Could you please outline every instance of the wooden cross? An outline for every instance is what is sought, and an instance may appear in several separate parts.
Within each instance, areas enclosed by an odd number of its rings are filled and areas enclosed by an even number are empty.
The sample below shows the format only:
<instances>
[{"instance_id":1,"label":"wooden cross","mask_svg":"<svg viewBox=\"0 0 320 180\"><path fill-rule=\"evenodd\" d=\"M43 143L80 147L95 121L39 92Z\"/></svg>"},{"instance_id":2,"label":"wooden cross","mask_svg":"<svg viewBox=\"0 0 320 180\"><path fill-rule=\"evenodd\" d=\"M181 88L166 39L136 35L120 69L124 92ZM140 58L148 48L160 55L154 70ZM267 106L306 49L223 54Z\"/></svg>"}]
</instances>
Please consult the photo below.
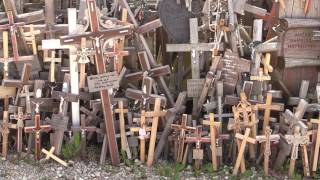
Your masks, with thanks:
<instances>
[{"instance_id":1,"label":"wooden cross","mask_svg":"<svg viewBox=\"0 0 320 180\"><path fill-rule=\"evenodd\" d=\"M317 129L316 142L315 146L312 166L312 170L313 172L317 171L318 160L319 156L320 140L320 115L319 113L319 118L317 119L311 119L311 123L316 124L318 125Z\"/></svg>"},{"instance_id":2,"label":"wooden cross","mask_svg":"<svg viewBox=\"0 0 320 180\"><path fill-rule=\"evenodd\" d=\"M237 133L235 137L239 140L243 140L238 144L240 145L238 150L239 150L237 158L233 171L233 175L237 175L238 173L239 168L242 160L243 162L244 160L244 154L245 148L247 143L254 144L256 143L256 140L252 138L249 137L250 133L250 128L246 128L244 136L243 134Z\"/></svg>"},{"instance_id":3,"label":"wooden cross","mask_svg":"<svg viewBox=\"0 0 320 180\"><path fill-rule=\"evenodd\" d=\"M25 40L29 42L32 46L33 55L37 55L37 48L36 37L34 36L41 34L41 31L40 30L36 30L35 32L34 27L31 23L30 27L29 32L23 32L24 37L25 35Z\"/></svg>"},{"instance_id":4,"label":"wooden cross","mask_svg":"<svg viewBox=\"0 0 320 180\"><path fill-rule=\"evenodd\" d=\"M285 112L283 115L287 124L289 124L289 129L287 129L287 131L292 132L295 125L296 127L296 125L300 126L301 129L300 129L303 134L307 131L308 128L307 127L301 120L303 117L305 113L306 109L308 105L308 103L304 100L300 100L298 107L296 109L295 113L293 113L289 110L287 108ZM281 127L284 128L286 127Z\"/></svg>"},{"instance_id":5,"label":"wooden cross","mask_svg":"<svg viewBox=\"0 0 320 180\"><path fill-rule=\"evenodd\" d=\"M170 74L171 72L171 70L169 66L168 65L164 66L160 66L155 68L151 68L149 61L148 63L148 58L146 52L144 51L140 51L142 52L138 52L138 55L142 70L141 72L132 73L125 76L128 81L134 81L143 79L146 73L146 75L153 78Z\"/></svg>"},{"instance_id":6,"label":"wooden cross","mask_svg":"<svg viewBox=\"0 0 320 180\"><path fill-rule=\"evenodd\" d=\"M43 154L44 153L46 155L45 160L49 160L50 158L54 160L62 165L66 167L68 167L68 163L67 163L64 161L60 159L60 158L53 154L55 150L55 148L53 145L50 150L50 151L45 150L47 149L43 149L41 150Z\"/></svg>"},{"instance_id":7,"label":"wooden cross","mask_svg":"<svg viewBox=\"0 0 320 180\"><path fill-rule=\"evenodd\" d=\"M80 132L81 134L81 151L82 157L86 157L86 136L87 138L86 133L89 132L96 132L96 127L94 126L86 126L86 118L84 114L81 114L81 126L79 127L72 126L71 128L73 132Z\"/></svg>"},{"instance_id":8,"label":"wooden cross","mask_svg":"<svg viewBox=\"0 0 320 180\"><path fill-rule=\"evenodd\" d=\"M92 39L92 44L95 50L95 63L98 74L103 74L106 72L105 65L103 58L102 48L100 43L101 39L107 39L116 36L124 36L129 34L132 32L131 27L125 27L112 29L102 30L99 27L99 23L97 15L96 4L94 0L87 0L87 4L90 22L90 27L91 31L84 34L74 34L60 37L63 43L70 43L77 42L81 41L81 38L86 37ZM103 106L103 111L105 122L106 129L106 133L108 138L109 150L111 156L112 164L115 165L119 164L120 159L115 136L114 125L109 96L108 90L100 90L101 99Z\"/></svg>"},{"instance_id":9,"label":"wooden cross","mask_svg":"<svg viewBox=\"0 0 320 180\"><path fill-rule=\"evenodd\" d=\"M9 62L11 62L14 60L11 58L9 58L9 54L8 43L9 45L8 37L8 33L7 31L3 31L2 39L3 43L3 53L4 57L2 58L0 58L0 61L3 65L3 79L8 79L9 73Z\"/></svg>"},{"instance_id":10,"label":"wooden cross","mask_svg":"<svg viewBox=\"0 0 320 180\"><path fill-rule=\"evenodd\" d=\"M179 125L175 124L171 124L171 128L175 130L180 132L178 138L178 146L176 162L181 163L183 159L184 147L186 135L186 132L193 132L197 129L195 127L191 127L187 126L187 120L188 116L187 114L183 114L181 120L181 124Z\"/></svg>"},{"instance_id":11,"label":"wooden cross","mask_svg":"<svg viewBox=\"0 0 320 180\"><path fill-rule=\"evenodd\" d=\"M265 104L256 104L256 106L258 109L259 110L264 110L263 128L262 131L263 133L266 132L266 127L269 126L270 116L271 110L278 111L282 111L282 107L284 107L277 104L272 104L272 95L271 93L267 93L266 101Z\"/></svg>"},{"instance_id":12,"label":"wooden cross","mask_svg":"<svg viewBox=\"0 0 320 180\"><path fill-rule=\"evenodd\" d=\"M87 42L86 38L81 38L81 42L80 49L77 50L77 60L79 67L79 73L80 71L79 78L79 88L84 88L85 86L85 82L86 72L85 68L87 63L91 63L90 62L89 56L92 55L92 51L88 48L86 48L86 42Z\"/></svg>"},{"instance_id":13,"label":"wooden cross","mask_svg":"<svg viewBox=\"0 0 320 180\"><path fill-rule=\"evenodd\" d=\"M43 101L42 99L41 101L41 90L39 89L37 89L36 96L37 99L33 99L32 102L33 103L36 105L35 112L36 113L34 117L34 126L26 127L24 127L25 134L26 133L35 133L35 158L36 160L40 160L41 142L41 132L45 131L46 132L47 132L52 129L50 125L41 125L40 118L40 113L39 108L41 103L42 105Z\"/></svg>"},{"instance_id":14,"label":"wooden cross","mask_svg":"<svg viewBox=\"0 0 320 180\"><path fill-rule=\"evenodd\" d=\"M77 102L79 99L79 95L72 94L67 92L61 91L52 91L52 95L51 95L53 99L61 100L60 101L59 113L62 113L63 111L63 106L64 102Z\"/></svg>"},{"instance_id":15,"label":"wooden cross","mask_svg":"<svg viewBox=\"0 0 320 180\"><path fill-rule=\"evenodd\" d=\"M12 11L14 18L19 22L33 23L41 21L45 20L44 19L44 12L42 9L40 10L35 11L21 14L18 14L18 12L16 8L17 7L14 0L3 0L3 2L6 12L11 11Z\"/></svg>"},{"instance_id":16,"label":"wooden cross","mask_svg":"<svg viewBox=\"0 0 320 180\"><path fill-rule=\"evenodd\" d=\"M273 134L272 136L272 131L270 127L271 126L267 126L265 130L264 135L262 135L256 136L256 140L260 143L264 143L264 172L268 177L269 167L269 158L271 154L271 148L270 150L271 142L279 143L280 137L278 134Z\"/></svg>"},{"instance_id":17,"label":"wooden cross","mask_svg":"<svg viewBox=\"0 0 320 180\"><path fill-rule=\"evenodd\" d=\"M272 72L273 72L273 68L270 64L271 55L270 53L266 53L263 59L262 60L264 74L267 75Z\"/></svg>"},{"instance_id":18,"label":"wooden cross","mask_svg":"<svg viewBox=\"0 0 320 180\"><path fill-rule=\"evenodd\" d=\"M15 126L10 127L17 130L17 143L16 141L17 147L17 152L20 153L22 152L22 142L23 144L22 136L24 125L24 120L31 120L32 116L28 114L24 114L23 112L23 108L22 107L18 107L18 112L13 115L10 115L10 119L14 119L18 121L17 122L16 124L12 124Z\"/></svg>"},{"instance_id":19,"label":"wooden cross","mask_svg":"<svg viewBox=\"0 0 320 180\"><path fill-rule=\"evenodd\" d=\"M168 137L171 131L171 126L175 119L179 117L178 115L181 113L183 113L186 107L184 105L186 101L187 95L188 94L184 91L185 92L180 92L177 99L175 104L174 107L167 110L166 120L166 124L164 129L161 134L161 136L156 148L155 153L155 160L157 160L160 156L164 148L168 141Z\"/></svg>"},{"instance_id":20,"label":"wooden cross","mask_svg":"<svg viewBox=\"0 0 320 180\"><path fill-rule=\"evenodd\" d=\"M50 71L49 82L55 82L55 65L56 63L60 63L62 62L61 58L56 58L55 55L55 50L52 50L51 53L51 57L44 57L43 62L50 62Z\"/></svg>"},{"instance_id":21,"label":"wooden cross","mask_svg":"<svg viewBox=\"0 0 320 180\"><path fill-rule=\"evenodd\" d=\"M214 171L215 171L219 168L217 168L218 164L216 150L217 152L216 145L216 140L217 128L220 128L221 124L221 122L215 122L214 119L214 114L212 113L210 113L209 118L209 120L205 120L202 122L204 126L205 125L210 126L210 133L211 147L212 165Z\"/></svg>"},{"instance_id":22,"label":"wooden cross","mask_svg":"<svg viewBox=\"0 0 320 180\"><path fill-rule=\"evenodd\" d=\"M128 159L130 159L132 158L126 134L125 125L125 113L128 113L128 109L124 109L123 101L120 100L118 103L118 109L114 109L114 113L117 114L119 114L120 125L120 129L121 145L121 149L125 151L127 154Z\"/></svg>"},{"instance_id":23,"label":"wooden cross","mask_svg":"<svg viewBox=\"0 0 320 180\"><path fill-rule=\"evenodd\" d=\"M203 149L201 149L201 143L210 143L211 141L212 140L208 137L202 137L202 126L197 126L195 131L194 136L188 136L185 138L185 142L190 143L196 143L196 147L197 148L193 149L193 159L195 159L195 167L196 169L200 169L200 165L203 158Z\"/></svg>"},{"instance_id":24,"label":"wooden cross","mask_svg":"<svg viewBox=\"0 0 320 180\"><path fill-rule=\"evenodd\" d=\"M161 105L161 100L160 98L156 98L153 112L146 112L146 117L152 117L152 123L150 139L149 147L148 151L147 166L150 167L152 166L154 159L154 153L156 141L156 136L157 134L159 117L162 117L166 115L166 111L161 111L160 107Z\"/></svg>"},{"instance_id":25,"label":"wooden cross","mask_svg":"<svg viewBox=\"0 0 320 180\"><path fill-rule=\"evenodd\" d=\"M289 97L287 104L290 105L295 106L293 105L298 105L298 103L299 103L301 99L307 100L307 95L309 87L309 81L307 80L302 80L300 87L299 96L297 97Z\"/></svg>"},{"instance_id":26,"label":"wooden cross","mask_svg":"<svg viewBox=\"0 0 320 180\"><path fill-rule=\"evenodd\" d=\"M35 57L33 55L31 56L20 56L18 50L17 33L18 29L26 24L22 22L16 23L14 21L12 11L8 11L7 14L9 23L4 25L0 25L0 31L7 30L7 29L10 30L10 34L13 54L13 60L16 61L21 61L34 60Z\"/></svg>"},{"instance_id":27,"label":"wooden cross","mask_svg":"<svg viewBox=\"0 0 320 180\"><path fill-rule=\"evenodd\" d=\"M24 86L25 85L31 84L29 82L30 73L31 71L31 67L32 65L28 63L25 63L23 69L22 75L20 80L4 79L2 83L4 85L2 86L12 87L16 87L20 88Z\"/></svg>"},{"instance_id":28,"label":"wooden cross","mask_svg":"<svg viewBox=\"0 0 320 180\"><path fill-rule=\"evenodd\" d=\"M60 155L63 142L63 139L65 131L67 131L68 127L69 117L67 116L65 116L60 113L61 114L52 114L52 116L50 120L46 119L46 123L47 121L51 126L51 128L55 131L53 132L55 133L51 134L52 142L52 146L57 147L54 151L56 155Z\"/></svg>"},{"instance_id":29,"label":"wooden cross","mask_svg":"<svg viewBox=\"0 0 320 180\"><path fill-rule=\"evenodd\" d=\"M293 135L285 135L285 139L286 139L288 144L292 144L292 149L290 161L289 172L289 177L292 177L294 171L296 159L298 158L298 151L299 145L302 149L302 152L301 150L302 155L304 170L304 175L306 176L310 176L309 166L308 159L307 145L310 143L309 138L309 134L307 133L304 135L301 134L299 126L295 126L294 132Z\"/></svg>"},{"instance_id":30,"label":"wooden cross","mask_svg":"<svg viewBox=\"0 0 320 180\"><path fill-rule=\"evenodd\" d=\"M114 71L118 72L118 75L121 71L123 66L123 57L129 55L129 52L124 50L123 51L124 45L124 41L119 39L114 39L111 44L113 45L113 46L112 50L108 51L109 52L104 52L104 56L108 58L113 58L113 65ZM119 61L119 59L122 59L122 62ZM107 41L104 43L107 44Z\"/></svg>"},{"instance_id":31,"label":"wooden cross","mask_svg":"<svg viewBox=\"0 0 320 180\"><path fill-rule=\"evenodd\" d=\"M13 124L9 123L9 114L8 110L9 104L9 98L7 94L4 98L4 103L3 118L1 127L2 141L2 155L4 158L5 159L7 158L8 148L8 141L9 129L12 125Z\"/></svg>"},{"instance_id":32,"label":"wooden cross","mask_svg":"<svg viewBox=\"0 0 320 180\"><path fill-rule=\"evenodd\" d=\"M30 89L30 85L24 85L22 90L19 94L20 99L21 98L25 98L26 106L25 105L26 109L27 110L25 110L27 114L31 114L31 104L30 97L34 96L34 92L30 92L29 89Z\"/></svg>"}]
</instances>

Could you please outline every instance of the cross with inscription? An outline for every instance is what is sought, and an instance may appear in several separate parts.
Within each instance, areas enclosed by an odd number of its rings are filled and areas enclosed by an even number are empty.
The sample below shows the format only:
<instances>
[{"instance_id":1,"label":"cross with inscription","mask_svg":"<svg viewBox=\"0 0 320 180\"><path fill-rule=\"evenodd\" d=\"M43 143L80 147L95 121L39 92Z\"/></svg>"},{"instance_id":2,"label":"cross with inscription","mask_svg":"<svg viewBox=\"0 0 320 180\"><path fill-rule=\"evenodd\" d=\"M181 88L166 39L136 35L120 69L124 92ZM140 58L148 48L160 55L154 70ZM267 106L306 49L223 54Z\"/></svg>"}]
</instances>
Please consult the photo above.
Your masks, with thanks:
<instances>
[{"instance_id":1,"label":"cross with inscription","mask_svg":"<svg viewBox=\"0 0 320 180\"><path fill-rule=\"evenodd\" d=\"M270 150L271 142L279 143L280 137L278 134L272 134L272 131L270 127L268 125L265 130L264 135L262 135L256 136L256 140L260 143L265 143L264 146L264 171L265 175L268 175L269 169L269 158L271 154L271 148Z\"/></svg>"},{"instance_id":2,"label":"cross with inscription","mask_svg":"<svg viewBox=\"0 0 320 180\"><path fill-rule=\"evenodd\" d=\"M106 73L105 63L103 57L102 49L100 41L103 39L108 39L112 37L119 36L124 36L130 34L132 31L131 27L124 27L111 29L103 30L99 28L99 22L97 14L96 6L96 2L93 0L87 0L87 4L90 22L90 27L91 31L83 34L74 34L60 37L62 43L69 43L80 42L82 37L86 37L92 39L92 44L95 50L95 63L98 74L102 74ZM113 117L111 107L109 94L107 89L100 91L101 100L103 105L103 111L105 122L107 138L108 138L109 150L111 156L112 164L116 165L120 163L118 148L115 136Z\"/></svg>"},{"instance_id":3,"label":"cross with inscription","mask_svg":"<svg viewBox=\"0 0 320 180\"><path fill-rule=\"evenodd\" d=\"M180 132L178 138L178 146L176 162L181 163L183 159L184 148L186 135L186 132L193 132L197 129L195 127L191 127L187 126L187 120L188 116L187 114L183 114L181 119L181 123L180 125L174 124L171 125L171 128L176 131L178 131Z\"/></svg>"},{"instance_id":4,"label":"cross with inscription","mask_svg":"<svg viewBox=\"0 0 320 180\"><path fill-rule=\"evenodd\" d=\"M18 121L17 122L16 124L11 124L15 126L10 127L17 130L17 139L16 143L17 147L17 152L20 153L22 152L22 144L23 144L22 140L22 136L24 125L24 120L31 120L32 116L28 114L24 114L23 112L23 108L22 107L18 107L18 112L13 115L10 115L10 119L14 119Z\"/></svg>"}]
</instances>

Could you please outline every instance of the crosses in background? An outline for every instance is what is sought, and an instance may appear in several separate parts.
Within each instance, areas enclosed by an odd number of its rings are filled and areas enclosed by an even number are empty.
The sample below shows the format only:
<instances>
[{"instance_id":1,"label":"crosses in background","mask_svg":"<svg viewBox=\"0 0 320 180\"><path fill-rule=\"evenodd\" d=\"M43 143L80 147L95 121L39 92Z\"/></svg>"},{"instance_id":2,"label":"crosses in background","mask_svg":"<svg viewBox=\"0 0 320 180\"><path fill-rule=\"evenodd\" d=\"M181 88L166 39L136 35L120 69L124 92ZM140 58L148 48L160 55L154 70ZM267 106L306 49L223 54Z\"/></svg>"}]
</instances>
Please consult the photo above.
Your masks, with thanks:
<instances>
[{"instance_id":1,"label":"crosses in background","mask_svg":"<svg viewBox=\"0 0 320 180\"><path fill-rule=\"evenodd\" d=\"M317 124L316 142L314 152L314 156L312 164L312 170L313 172L317 171L318 160L319 156L320 140L320 113L318 119L311 119L311 123L316 124Z\"/></svg>"}]
</instances>

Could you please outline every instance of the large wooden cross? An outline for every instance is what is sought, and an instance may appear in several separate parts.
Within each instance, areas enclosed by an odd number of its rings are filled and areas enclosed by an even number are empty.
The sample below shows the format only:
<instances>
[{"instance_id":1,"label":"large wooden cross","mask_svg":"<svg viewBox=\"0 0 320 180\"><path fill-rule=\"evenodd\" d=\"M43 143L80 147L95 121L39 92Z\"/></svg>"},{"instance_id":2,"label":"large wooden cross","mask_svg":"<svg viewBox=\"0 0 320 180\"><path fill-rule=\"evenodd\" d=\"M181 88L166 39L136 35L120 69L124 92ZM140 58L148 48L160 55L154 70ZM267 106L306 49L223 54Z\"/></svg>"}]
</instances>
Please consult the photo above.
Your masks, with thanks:
<instances>
[{"instance_id":1,"label":"large wooden cross","mask_svg":"<svg viewBox=\"0 0 320 180\"><path fill-rule=\"evenodd\" d=\"M17 131L17 139L16 143L17 147L17 152L20 153L22 152L22 148L23 142L22 137L24 125L24 120L31 120L32 116L28 114L24 114L23 112L23 108L22 107L18 107L18 112L13 115L10 115L10 119L14 119L18 121L17 122L16 124L12 124L11 128L16 129Z\"/></svg>"},{"instance_id":2,"label":"large wooden cross","mask_svg":"<svg viewBox=\"0 0 320 180\"><path fill-rule=\"evenodd\" d=\"M60 37L63 43L69 43L80 42L83 37L92 38L92 44L95 50L95 63L98 74L102 74L106 73L105 63L103 58L103 54L101 44L101 39L108 39L115 36L123 36L127 35L131 33L131 27L125 27L105 30L101 30L99 26L99 22L96 8L96 4L94 0L87 0L87 4L90 22L90 27L91 31L83 34L74 34ZM108 138L109 150L111 156L112 164L116 165L120 163L118 148L115 136L114 124L113 119L108 90L101 90L100 93L102 103L103 111L105 122L107 138Z\"/></svg>"},{"instance_id":3,"label":"large wooden cross","mask_svg":"<svg viewBox=\"0 0 320 180\"><path fill-rule=\"evenodd\" d=\"M239 140L243 140L238 144L240 145L238 154L237 158L233 171L233 175L237 175L238 173L239 168L242 160L243 162L244 160L244 154L245 148L247 143L254 144L256 143L256 140L252 138L249 137L250 133L250 128L246 128L244 136L243 134L237 133L235 137Z\"/></svg>"},{"instance_id":4,"label":"large wooden cross","mask_svg":"<svg viewBox=\"0 0 320 180\"><path fill-rule=\"evenodd\" d=\"M119 114L120 128L121 145L121 149L127 153L128 160L129 159L133 158L132 157L128 143L127 136L126 137L125 120L125 113L128 113L128 109L124 109L124 104L122 100L121 99L118 103L118 108L116 109L114 109L114 113L117 114Z\"/></svg>"},{"instance_id":5,"label":"large wooden cross","mask_svg":"<svg viewBox=\"0 0 320 180\"><path fill-rule=\"evenodd\" d=\"M220 128L221 124L221 122L215 122L214 119L214 114L212 113L210 113L209 118L209 120L205 120L203 121L203 125L211 126L210 127L210 134L211 146L212 166L214 171L216 171L218 167L218 164L216 150L217 152L216 145L216 140L217 128Z\"/></svg>"},{"instance_id":6,"label":"large wooden cross","mask_svg":"<svg viewBox=\"0 0 320 180\"><path fill-rule=\"evenodd\" d=\"M289 170L288 174L291 178L294 172L296 159L298 158L298 151L299 145L302 149L301 152L303 161L302 161L304 168L304 175L306 176L310 176L309 164L308 159L307 145L310 143L309 138L309 133L307 133L304 135L301 134L299 126L295 126L294 130L293 135L285 135L285 139L286 139L288 144L292 144L292 150L291 154Z\"/></svg>"},{"instance_id":7,"label":"large wooden cross","mask_svg":"<svg viewBox=\"0 0 320 180\"><path fill-rule=\"evenodd\" d=\"M311 119L311 123L319 125L317 127L316 142L315 146L313 159L312 166L312 170L313 172L317 171L318 160L319 156L320 140L320 115L319 113L319 118L317 119Z\"/></svg>"},{"instance_id":8,"label":"large wooden cross","mask_svg":"<svg viewBox=\"0 0 320 180\"><path fill-rule=\"evenodd\" d=\"M166 111L162 111L161 108L161 100L160 98L156 98L154 107L154 111L150 112L146 112L146 117L152 117L152 123L150 139L149 147L148 151L147 166L150 167L152 166L154 159L154 153L156 142L156 138L158 129L158 125L159 117L162 117L166 115Z\"/></svg>"},{"instance_id":9,"label":"large wooden cross","mask_svg":"<svg viewBox=\"0 0 320 180\"><path fill-rule=\"evenodd\" d=\"M269 158L271 154L271 148L270 150L271 142L275 142L276 143L280 140L280 136L277 134L272 134L271 135L272 131L270 127L271 126L267 126L265 130L264 135L262 135L256 136L256 140L260 143L265 143L264 146L264 171L265 175L268 175L269 169Z\"/></svg>"},{"instance_id":10,"label":"large wooden cross","mask_svg":"<svg viewBox=\"0 0 320 180\"><path fill-rule=\"evenodd\" d=\"M183 114L181 119L181 123L180 125L174 124L170 125L172 126L170 127L176 131L179 131L178 142L178 146L176 162L181 163L183 159L183 154L185 150L184 146L185 144L186 132L193 132L197 129L195 127L191 127L187 126L187 120L188 116L187 114Z\"/></svg>"},{"instance_id":11,"label":"large wooden cross","mask_svg":"<svg viewBox=\"0 0 320 180\"><path fill-rule=\"evenodd\" d=\"M64 115L60 113L61 114L52 114L51 118L50 120L46 119L46 123L47 121L51 126L51 127L54 131L55 132L51 135L52 141L51 145L58 148L53 149L56 155L60 155L63 142L63 139L65 131L67 131L68 128L67 128L69 120L69 117Z\"/></svg>"}]
</instances>

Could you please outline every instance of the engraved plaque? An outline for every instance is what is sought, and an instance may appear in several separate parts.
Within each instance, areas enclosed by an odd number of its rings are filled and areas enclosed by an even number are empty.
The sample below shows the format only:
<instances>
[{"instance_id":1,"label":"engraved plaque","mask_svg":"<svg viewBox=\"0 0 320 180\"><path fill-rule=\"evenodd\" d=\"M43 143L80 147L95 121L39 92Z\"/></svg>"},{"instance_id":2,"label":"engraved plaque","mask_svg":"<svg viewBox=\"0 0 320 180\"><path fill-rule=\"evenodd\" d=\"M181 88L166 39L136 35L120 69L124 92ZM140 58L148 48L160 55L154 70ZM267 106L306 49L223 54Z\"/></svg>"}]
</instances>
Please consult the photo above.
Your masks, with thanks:
<instances>
[{"instance_id":1,"label":"engraved plaque","mask_svg":"<svg viewBox=\"0 0 320 180\"><path fill-rule=\"evenodd\" d=\"M187 91L188 97L200 97L205 81L205 79L188 79L187 82Z\"/></svg>"},{"instance_id":2,"label":"engraved plaque","mask_svg":"<svg viewBox=\"0 0 320 180\"><path fill-rule=\"evenodd\" d=\"M313 36L313 31L318 29L312 28L296 28L294 29L288 29L284 34L282 38L282 53L283 57L290 58L314 59L319 59L320 57L320 41L318 41L312 40Z\"/></svg>"},{"instance_id":3,"label":"engraved plaque","mask_svg":"<svg viewBox=\"0 0 320 180\"><path fill-rule=\"evenodd\" d=\"M97 92L102 90L106 90L119 87L119 78L117 72L110 72L108 73L100 74L87 77L88 83L89 92Z\"/></svg>"},{"instance_id":4,"label":"engraved plaque","mask_svg":"<svg viewBox=\"0 0 320 180\"><path fill-rule=\"evenodd\" d=\"M193 159L195 159L202 160L203 158L203 150L201 149L193 149Z\"/></svg>"}]
</instances>

